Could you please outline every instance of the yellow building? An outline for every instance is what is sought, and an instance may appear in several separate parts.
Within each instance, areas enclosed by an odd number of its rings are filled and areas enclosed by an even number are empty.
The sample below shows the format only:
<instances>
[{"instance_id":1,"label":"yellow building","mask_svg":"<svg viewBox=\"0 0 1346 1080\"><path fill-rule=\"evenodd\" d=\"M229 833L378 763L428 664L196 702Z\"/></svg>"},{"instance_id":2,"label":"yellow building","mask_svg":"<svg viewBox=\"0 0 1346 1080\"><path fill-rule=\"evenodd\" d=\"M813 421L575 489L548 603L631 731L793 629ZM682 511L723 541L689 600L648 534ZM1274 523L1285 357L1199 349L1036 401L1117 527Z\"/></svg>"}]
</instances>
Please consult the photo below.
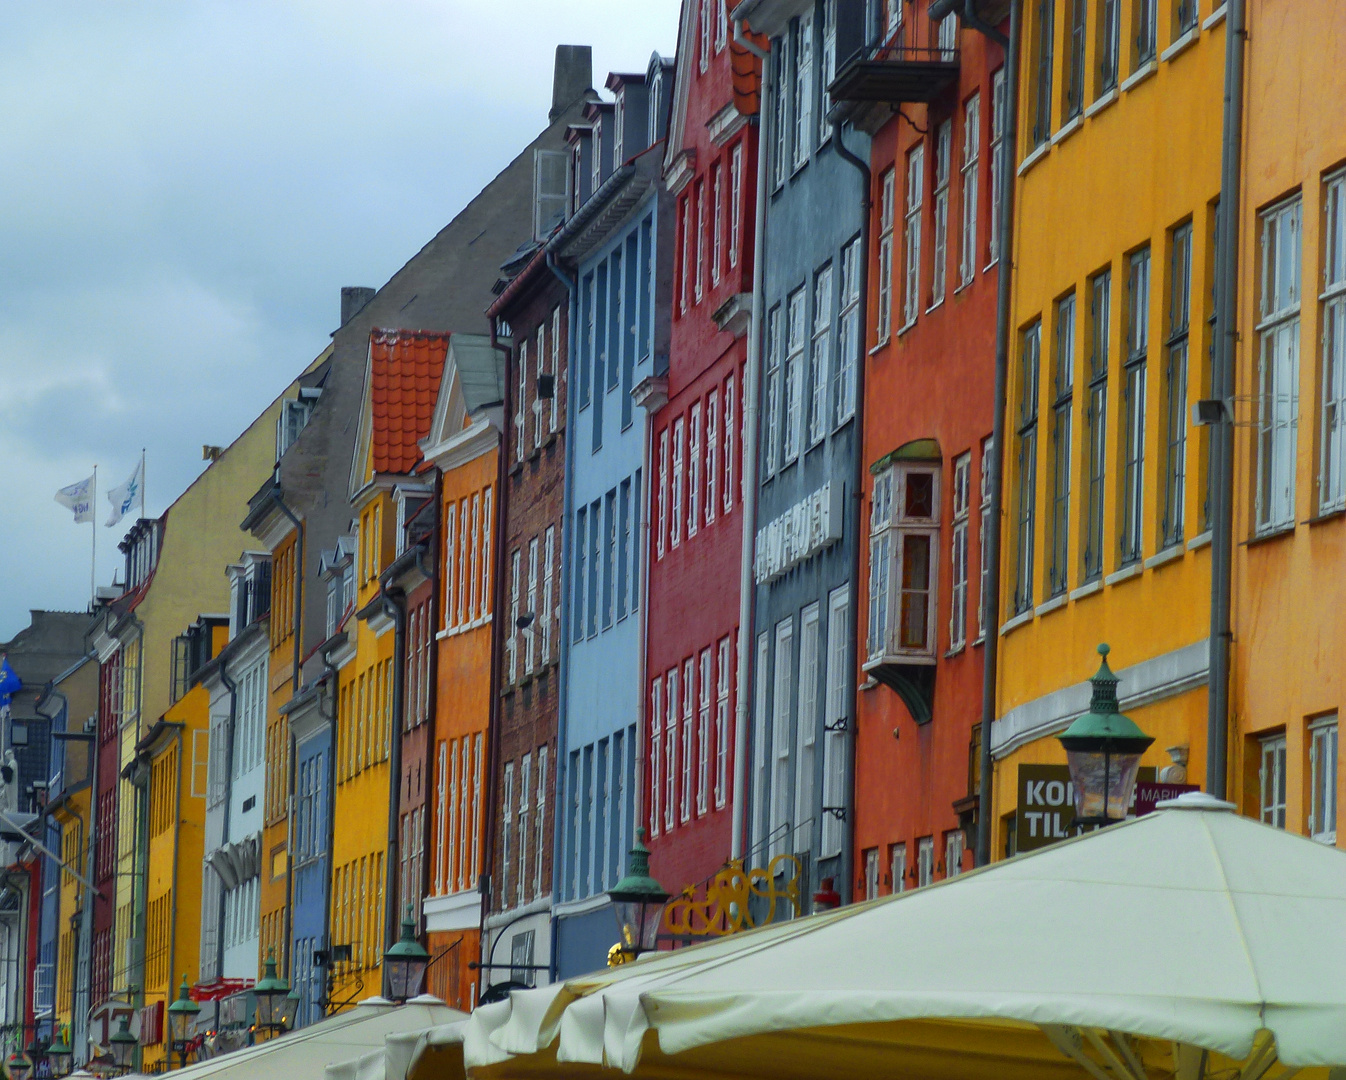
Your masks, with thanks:
<instances>
[{"instance_id":1,"label":"yellow building","mask_svg":"<svg viewBox=\"0 0 1346 1080\"><path fill-rule=\"evenodd\" d=\"M1342 658L1346 655L1346 298L1346 139L1341 103L1346 86L1346 23L1339 0L1298 0L1288 18L1283 4L1248 0L1242 193L1239 210L1238 329L1234 417L1232 629L1233 641L1228 797L1249 815L1334 844L1340 779L1337 721L1343 698Z\"/></svg>"},{"instance_id":2,"label":"yellow building","mask_svg":"<svg viewBox=\"0 0 1346 1080\"><path fill-rule=\"evenodd\" d=\"M1042 0L1024 3L1013 255L1014 277L1005 442L1001 633L997 715L993 728L995 856L1055 838L1040 831L1049 818L1021 803L1020 766L1065 763L1056 735L1087 707L1098 642L1110 643L1124 709L1155 741L1142 764L1170 769L1162 778L1176 781L1186 760L1188 780L1200 783L1204 772L1210 571L1205 437L1188 418L1208 379L1214 211L1219 194L1224 48L1223 8L1212 13L1209 0L1181 4L1142 0ZM992 155L1004 127L995 119Z\"/></svg>"},{"instance_id":3,"label":"yellow building","mask_svg":"<svg viewBox=\"0 0 1346 1080\"><path fill-rule=\"evenodd\" d=\"M198 980L201 919L201 862L203 857L210 735L210 692L198 679L200 671L228 641L228 621L220 617L201 617L177 639L173 691L175 701L138 744L136 769L148 782L149 843L146 876L145 1001L140 1034L143 1069L151 1070L169 1054L166 1008L176 996L178 983L184 975L190 985Z\"/></svg>"}]
</instances>

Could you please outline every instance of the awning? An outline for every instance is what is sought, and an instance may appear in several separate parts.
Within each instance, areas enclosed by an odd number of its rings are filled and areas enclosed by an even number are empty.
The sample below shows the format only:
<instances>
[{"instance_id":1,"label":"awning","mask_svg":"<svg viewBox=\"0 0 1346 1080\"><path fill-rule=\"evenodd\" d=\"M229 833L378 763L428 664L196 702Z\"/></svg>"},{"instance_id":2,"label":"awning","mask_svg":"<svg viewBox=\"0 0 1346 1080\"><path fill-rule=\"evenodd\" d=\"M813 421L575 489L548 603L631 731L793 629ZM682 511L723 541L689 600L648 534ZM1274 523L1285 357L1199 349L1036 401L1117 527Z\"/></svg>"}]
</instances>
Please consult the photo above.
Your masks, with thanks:
<instances>
[{"instance_id":1,"label":"awning","mask_svg":"<svg viewBox=\"0 0 1346 1080\"><path fill-rule=\"evenodd\" d=\"M1162 1074L1196 1080L1230 1067L1239 1080L1280 1080L1271 1068L1346 1064L1346 853L1235 815L1232 805L1190 794L1153 814L914 891L668 953L549 987L511 993L510 1000L479 1008L464 1026L428 1033L410 1072L413 1080L450 1077L458 1053L473 1077L590 1074L602 1066L652 1076L697 1073L810 1078L880 1073L938 1078L1091 1076L1096 1080L1144 1080Z\"/></svg>"},{"instance_id":2,"label":"awning","mask_svg":"<svg viewBox=\"0 0 1346 1080\"><path fill-rule=\"evenodd\" d=\"M463 1020L466 1016L433 998L423 997L399 1006L376 997L349 1010L280 1037L174 1071L173 1076L179 1080L197 1080L204 1077L244 1080L322 1080L327 1065L354 1059L383 1048L387 1037L406 1032L417 1032Z\"/></svg>"}]
</instances>

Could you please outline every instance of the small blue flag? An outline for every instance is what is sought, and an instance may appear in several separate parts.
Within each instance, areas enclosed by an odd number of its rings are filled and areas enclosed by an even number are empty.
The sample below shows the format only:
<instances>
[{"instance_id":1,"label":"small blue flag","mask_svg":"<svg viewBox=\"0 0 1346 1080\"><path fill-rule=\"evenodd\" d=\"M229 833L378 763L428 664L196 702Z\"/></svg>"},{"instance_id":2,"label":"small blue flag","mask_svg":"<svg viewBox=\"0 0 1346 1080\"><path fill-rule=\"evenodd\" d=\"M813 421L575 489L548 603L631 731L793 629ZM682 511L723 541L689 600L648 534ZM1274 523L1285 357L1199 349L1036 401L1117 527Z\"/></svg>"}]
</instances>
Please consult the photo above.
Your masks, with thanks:
<instances>
[{"instance_id":1,"label":"small blue flag","mask_svg":"<svg viewBox=\"0 0 1346 1080\"><path fill-rule=\"evenodd\" d=\"M22 681L9 664L6 657L0 655L0 707L8 706L14 693L18 692L22 687Z\"/></svg>"}]
</instances>

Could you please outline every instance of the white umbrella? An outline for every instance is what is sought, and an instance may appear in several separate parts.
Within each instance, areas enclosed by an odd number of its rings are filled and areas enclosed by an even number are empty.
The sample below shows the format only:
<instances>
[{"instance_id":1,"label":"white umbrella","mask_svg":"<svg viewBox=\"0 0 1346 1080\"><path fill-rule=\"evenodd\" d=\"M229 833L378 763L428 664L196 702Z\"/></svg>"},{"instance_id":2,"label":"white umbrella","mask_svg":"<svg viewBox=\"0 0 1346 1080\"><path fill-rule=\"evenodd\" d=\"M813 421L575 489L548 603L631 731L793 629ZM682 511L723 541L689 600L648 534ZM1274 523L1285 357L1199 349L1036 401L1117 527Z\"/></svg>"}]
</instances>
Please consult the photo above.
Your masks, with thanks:
<instances>
[{"instance_id":1,"label":"white umbrella","mask_svg":"<svg viewBox=\"0 0 1346 1080\"><path fill-rule=\"evenodd\" d=\"M890 1050L905 1038L904 1052L932 1054L952 1037L960 1053L993 1055L998 1044L1022 1046L1021 1065L1036 1053L1025 1040L1030 1036L1064 1066L1070 1057L1098 1080L1145 1080L1161 1050L1180 1080L1196 1080L1206 1067L1202 1049L1241 1063L1240 1080L1260 1080L1277 1058L1287 1067L1346 1064L1346 853L1238 816L1230 804L1189 794L1159 812L919 890L683 950L538 990L513 992L509 1001L478 1009L464 1026L427 1035L421 1054L432 1061L437 1047L461 1041L464 1065L485 1073L515 1072L544 1062L615 1066L630 1071L657 1056L661 1065L710 1063L721 1071L752 1071L768 1057L780 1076L847 1060L875 1062L880 1044ZM803 1034L829 1045L824 1065L811 1068ZM757 1048L732 1069L734 1046ZM1040 1059L1027 1074L1044 1075Z\"/></svg>"}]
</instances>

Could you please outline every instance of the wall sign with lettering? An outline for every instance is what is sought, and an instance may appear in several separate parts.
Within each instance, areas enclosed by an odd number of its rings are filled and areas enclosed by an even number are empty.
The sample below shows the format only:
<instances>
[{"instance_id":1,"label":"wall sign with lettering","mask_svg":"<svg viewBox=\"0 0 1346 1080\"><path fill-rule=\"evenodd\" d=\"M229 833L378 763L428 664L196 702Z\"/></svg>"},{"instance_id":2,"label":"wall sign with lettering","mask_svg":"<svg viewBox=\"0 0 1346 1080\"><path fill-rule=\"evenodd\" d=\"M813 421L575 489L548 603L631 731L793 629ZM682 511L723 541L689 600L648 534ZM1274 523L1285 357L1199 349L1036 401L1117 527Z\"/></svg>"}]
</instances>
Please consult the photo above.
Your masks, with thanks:
<instances>
[{"instance_id":1,"label":"wall sign with lettering","mask_svg":"<svg viewBox=\"0 0 1346 1080\"><path fill-rule=\"evenodd\" d=\"M1016 851L1021 852L1037 849L1075 835L1073 790L1068 767L1064 765L1019 764L1018 769L1018 791L1016 821ZM1156 770L1151 766L1142 766L1138 771L1138 781L1154 782ZM1134 792L1129 817L1136 813Z\"/></svg>"},{"instance_id":2,"label":"wall sign with lettering","mask_svg":"<svg viewBox=\"0 0 1346 1080\"><path fill-rule=\"evenodd\" d=\"M800 563L841 538L844 523L843 485L829 481L759 529L756 536L754 559L754 576L757 584L764 584L778 578Z\"/></svg>"}]
</instances>

